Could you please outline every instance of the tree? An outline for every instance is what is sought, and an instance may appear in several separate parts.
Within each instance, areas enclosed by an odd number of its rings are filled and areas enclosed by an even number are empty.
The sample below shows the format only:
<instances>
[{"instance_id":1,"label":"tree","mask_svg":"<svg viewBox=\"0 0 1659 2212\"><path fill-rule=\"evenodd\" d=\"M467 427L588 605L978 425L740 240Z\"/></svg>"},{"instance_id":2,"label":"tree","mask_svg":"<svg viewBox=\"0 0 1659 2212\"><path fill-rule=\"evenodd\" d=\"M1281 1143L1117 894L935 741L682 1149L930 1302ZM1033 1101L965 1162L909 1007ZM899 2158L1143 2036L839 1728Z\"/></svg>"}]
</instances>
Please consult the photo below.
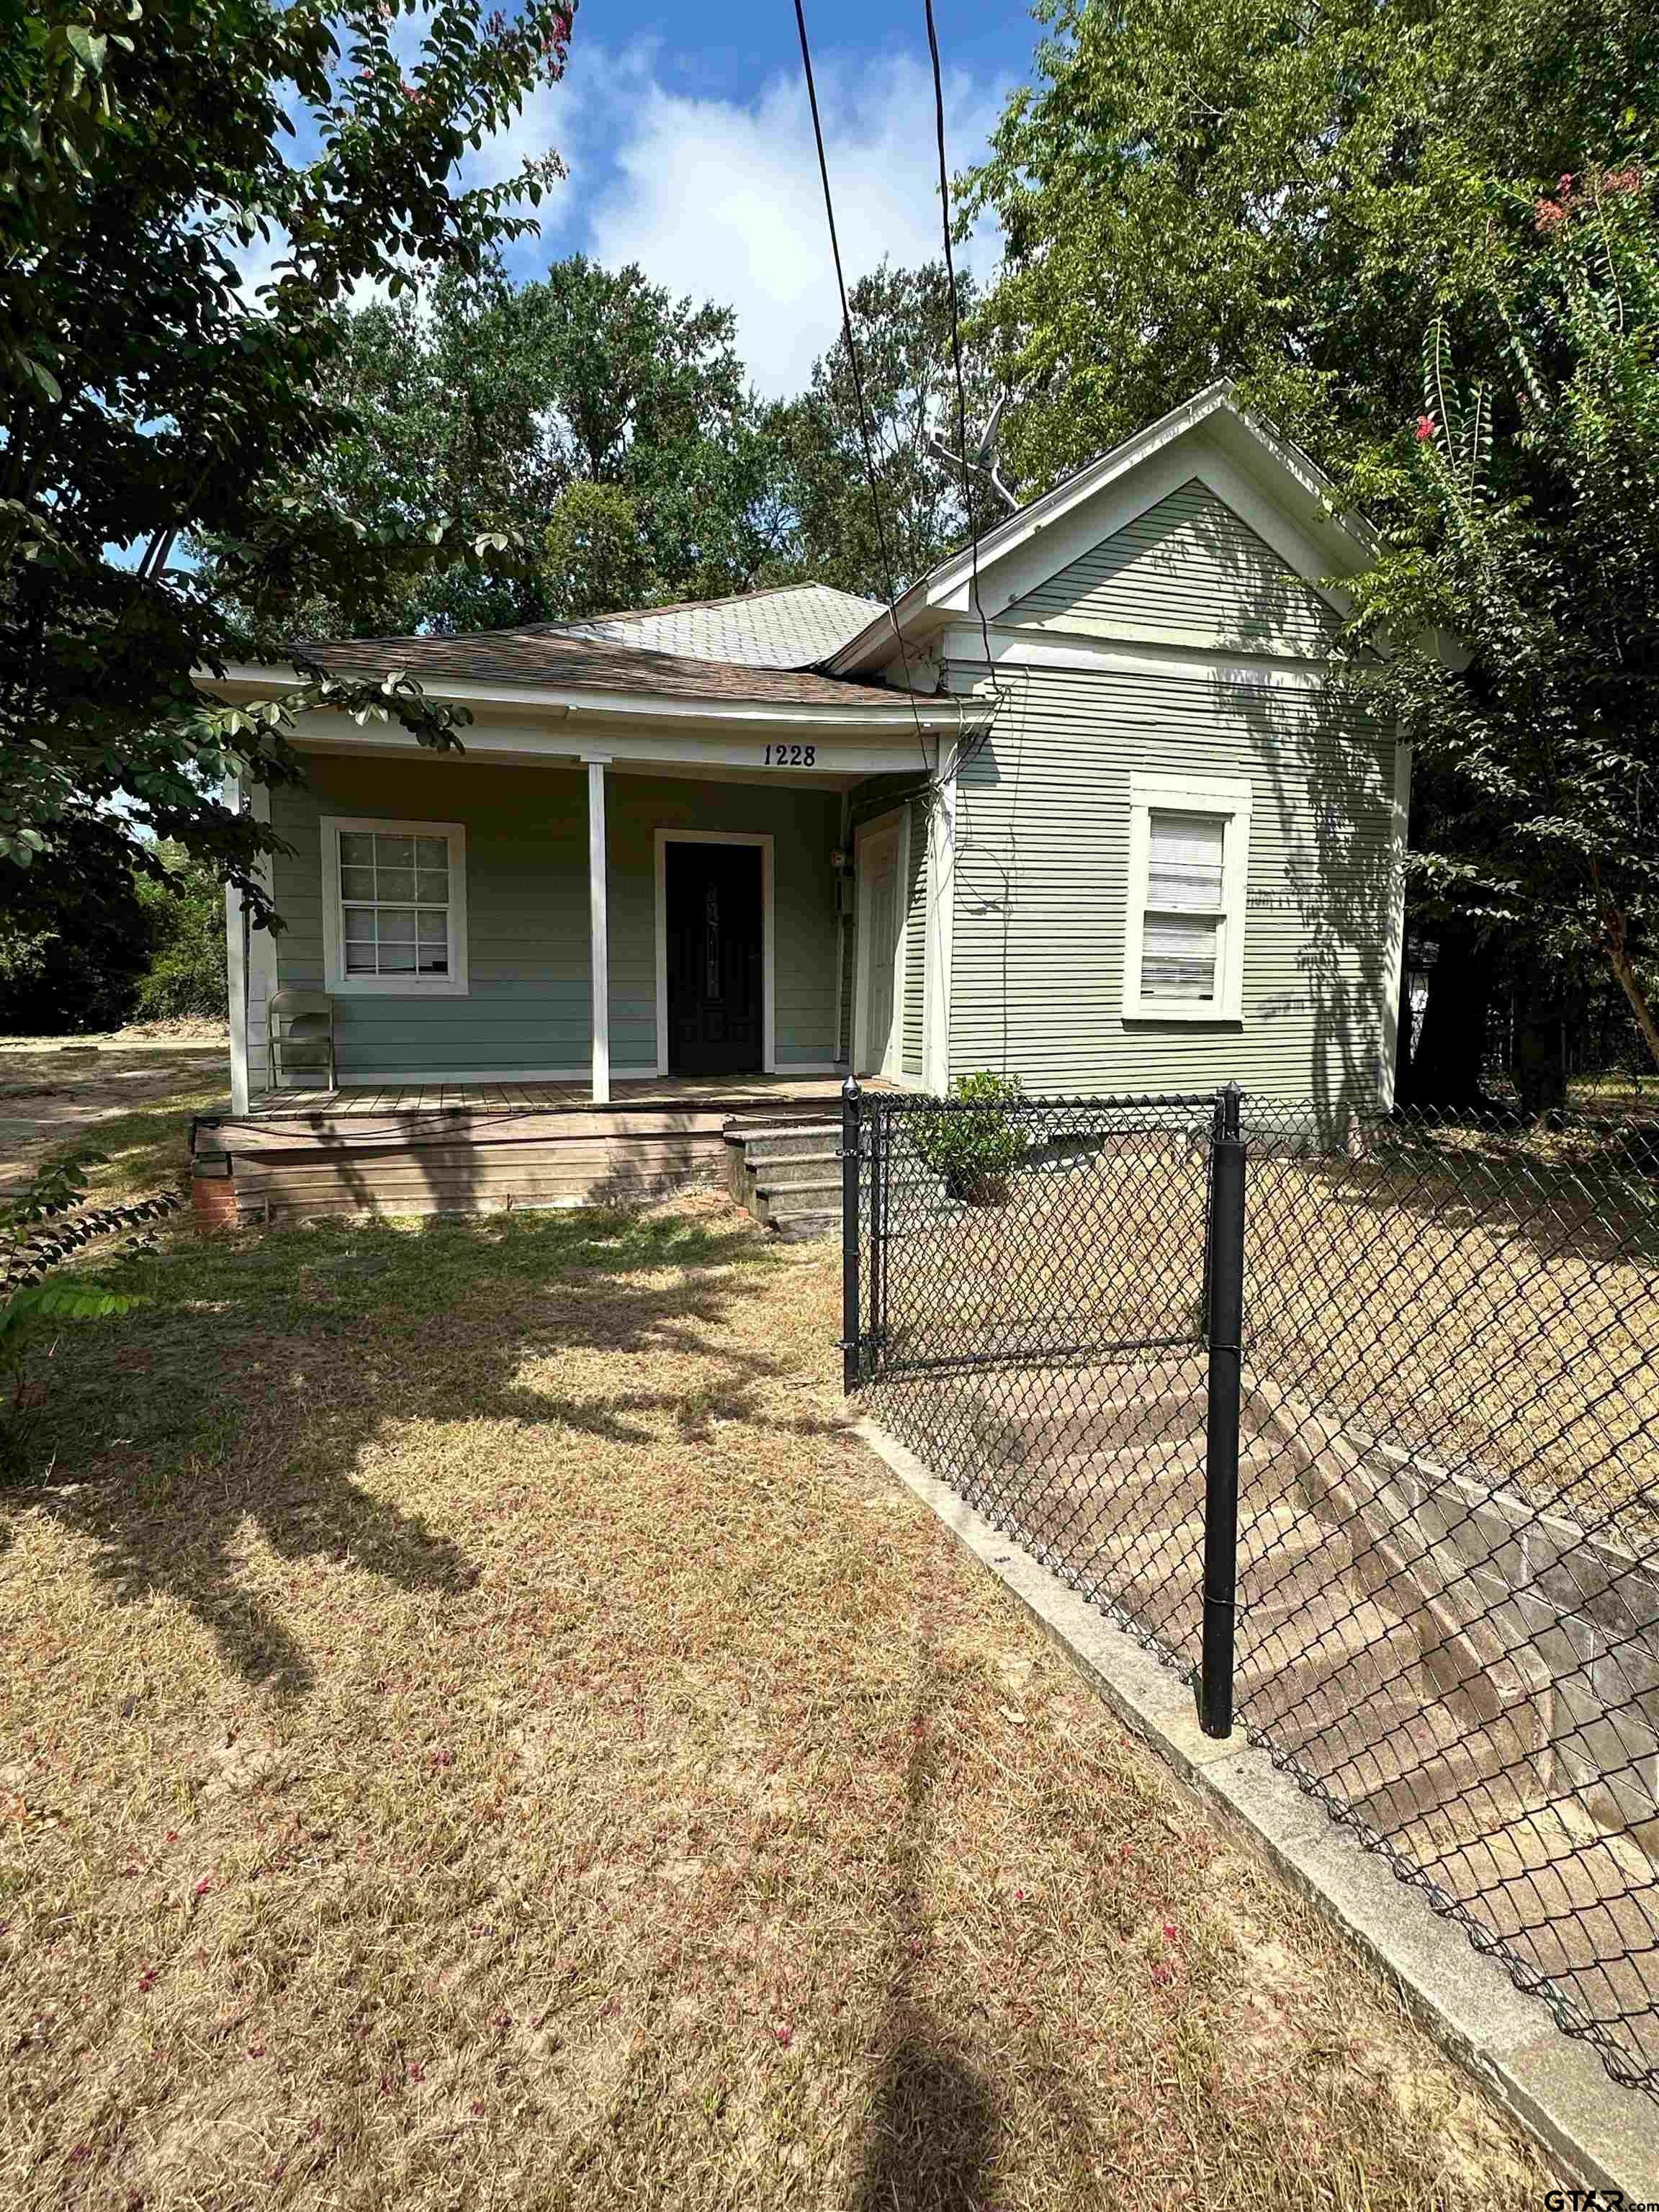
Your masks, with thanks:
<instances>
[{"instance_id":1,"label":"tree","mask_svg":"<svg viewBox=\"0 0 1659 2212\"><path fill-rule=\"evenodd\" d=\"M158 856L167 872L161 880L145 874L137 878L137 896L147 924L148 962L137 986L136 1012L149 1020L201 1017L223 1019L228 1000L225 902L222 890L213 872L191 859L180 845L163 846Z\"/></svg>"},{"instance_id":2,"label":"tree","mask_svg":"<svg viewBox=\"0 0 1659 2212\"><path fill-rule=\"evenodd\" d=\"M1659 1064L1659 1028L1643 968L1659 923L1659 237L1651 176L1636 162L1561 176L1553 191L1492 209L1494 238L1509 224L1528 242L1493 255L1487 300L1489 380L1457 376L1444 324L1433 325L1424 349L1424 396L1410 466L1384 451L1357 480L1386 529L1379 561L1357 584L1351 638L1381 656L1380 685L1426 759L1449 777L1461 795L1456 834L1419 865L1445 900L1544 958L1559 976L1604 963Z\"/></svg>"},{"instance_id":3,"label":"tree","mask_svg":"<svg viewBox=\"0 0 1659 2212\"><path fill-rule=\"evenodd\" d=\"M955 451L958 442L949 285L943 261L906 270L884 263L851 288L848 301L872 443L891 576L884 560L873 512L855 388L844 333L814 364L807 393L774 410L769 426L780 450L781 495L793 520L789 555L796 572L853 592L884 598L890 584L901 591L963 541L974 519L983 530L1006 511L982 481L975 485L971 510L960 471L941 459L929 443L937 435ZM963 362L969 449L986 426L1002 386L983 347L968 344ZM972 278L963 271L957 278L959 311L966 319L978 302Z\"/></svg>"},{"instance_id":4,"label":"tree","mask_svg":"<svg viewBox=\"0 0 1659 2212\"><path fill-rule=\"evenodd\" d=\"M568 0L526 0L518 19L483 18L478 0L442 0L420 12L412 63L398 58L399 0L46 0L19 18L12 0L0 76L0 364L8 419L0 459L0 854L19 867L52 847L72 867L75 824L114 824L146 872L159 867L152 837L173 838L265 908L252 865L272 836L219 797L228 773L273 782L298 776L282 708L211 710L198 696L193 673L282 634L285 608L323 595L368 605L434 556L431 531L389 519L369 527L341 506L292 487L344 422L325 383L341 338L340 303L359 285L398 294L422 268L480 269L500 240L521 234L556 161L551 156L500 185L460 191L453 179L465 155L512 120L532 86L562 70L570 24ZM459 716L390 678L383 685L319 684L312 698L402 720L425 744L451 744ZM271 276L249 290L238 265L263 246L276 254ZM175 552L211 538L215 589Z\"/></svg>"},{"instance_id":5,"label":"tree","mask_svg":"<svg viewBox=\"0 0 1659 2212\"><path fill-rule=\"evenodd\" d=\"M1417 0L1410 6L1342 0L1126 0L1115 8L1045 0L1035 82L1010 99L987 161L966 179L963 219L994 209L1006 241L1003 274L978 319L986 341L1005 349L1023 393L1009 420L1008 453L1024 479L1039 488L1109 447L1218 374L1233 374L1269 416L1335 469L1395 429L1415 398L1419 333L1439 313L1461 346L1481 310L1488 270L1490 194L1494 181L1582 170L1659 111L1659 18L1613 0Z\"/></svg>"},{"instance_id":6,"label":"tree","mask_svg":"<svg viewBox=\"0 0 1659 2212\"><path fill-rule=\"evenodd\" d=\"M350 428L319 453L294 489L390 531L443 530L469 556L403 578L378 600L337 590L290 610L294 635L499 627L617 607L637 599L716 596L756 582L775 549L764 503L773 462L736 346L732 310L672 295L632 265L614 272L578 255L553 264L544 277L514 290L497 271L442 275L417 295L369 307L350 319L330 378ZM628 516L631 549L617 535Z\"/></svg>"},{"instance_id":7,"label":"tree","mask_svg":"<svg viewBox=\"0 0 1659 2212\"><path fill-rule=\"evenodd\" d=\"M1498 188L1518 176L1582 173L1659 112L1659 19L1603 0L1563 10L1548 0L1416 0L1407 8L1352 0L1134 0L1112 9L1046 0L1035 83L1010 100L987 161L964 182L963 219L994 209L1006 239L1004 272L976 320L984 341L1002 349L1019 386L1005 444L1027 486L1041 489L1219 374L1350 487L1417 413L1419 334L1437 316L1465 362L1479 362L1488 337L1493 260L1518 248L1516 228L1493 221ZM1437 944L1419 1075L1437 1074L1437 1103L1462 1103L1478 1090L1480 1033L1498 922L1469 915L1419 876L1413 884L1411 922ZM1434 769L1425 766L1413 799L1413 845L1431 821L1455 851L1472 798L1465 784L1449 805L1432 804Z\"/></svg>"},{"instance_id":8,"label":"tree","mask_svg":"<svg viewBox=\"0 0 1659 2212\"><path fill-rule=\"evenodd\" d=\"M137 893L126 838L117 823L76 818L52 823L33 866L0 858L0 1034L45 1036L117 1028L131 1015L150 951L149 921Z\"/></svg>"}]
</instances>

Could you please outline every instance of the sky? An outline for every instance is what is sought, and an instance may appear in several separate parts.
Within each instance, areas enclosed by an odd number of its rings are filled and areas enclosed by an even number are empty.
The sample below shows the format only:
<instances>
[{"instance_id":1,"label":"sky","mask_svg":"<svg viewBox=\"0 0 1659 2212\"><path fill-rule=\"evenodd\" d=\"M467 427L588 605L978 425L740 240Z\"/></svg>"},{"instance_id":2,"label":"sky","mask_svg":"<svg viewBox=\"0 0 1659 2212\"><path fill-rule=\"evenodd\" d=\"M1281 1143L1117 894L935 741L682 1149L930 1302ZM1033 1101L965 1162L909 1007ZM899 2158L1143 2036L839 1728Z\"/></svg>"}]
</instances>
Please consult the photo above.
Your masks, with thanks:
<instances>
[{"instance_id":1,"label":"sky","mask_svg":"<svg viewBox=\"0 0 1659 2212\"><path fill-rule=\"evenodd\" d=\"M564 80L541 91L517 125L470 165L478 182L513 172L524 155L558 149L570 173L543 204L541 240L520 243L508 259L515 276L532 277L552 258L581 250L613 266L636 261L653 281L737 309L739 348L763 397L784 396L804 386L813 360L834 339L839 313L791 0L731 0L718 10L672 9L641 0L582 0ZM903 265L937 255L940 246L932 88L921 0L909 0L872 18L808 0L807 18L840 234L849 282L887 256ZM1009 90L1028 75L1040 31L1018 0L935 0L945 79L947 155L953 174L981 157ZM965 257L981 276L995 266L996 238L983 227Z\"/></svg>"}]
</instances>

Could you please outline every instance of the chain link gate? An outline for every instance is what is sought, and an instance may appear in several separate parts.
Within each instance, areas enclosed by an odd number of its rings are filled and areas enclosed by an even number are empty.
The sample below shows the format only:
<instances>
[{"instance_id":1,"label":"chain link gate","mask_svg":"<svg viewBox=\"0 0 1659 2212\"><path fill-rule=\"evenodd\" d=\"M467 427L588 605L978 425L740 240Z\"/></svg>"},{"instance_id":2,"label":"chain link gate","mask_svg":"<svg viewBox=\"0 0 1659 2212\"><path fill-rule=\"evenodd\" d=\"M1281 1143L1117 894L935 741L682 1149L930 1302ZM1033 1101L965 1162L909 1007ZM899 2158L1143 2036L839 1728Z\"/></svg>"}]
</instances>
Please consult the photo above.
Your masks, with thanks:
<instances>
[{"instance_id":1,"label":"chain link gate","mask_svg":"<svg viewBox=\"0 0 1659 2212\"><path fill-rule=\"evenodd\" d=\"M971 1103L848 1087L842 1105L845 1386L975 1509L1193 1682L1206 1732L1244 1731L1577 2033L1593 2039L1613 2077L1659 2095L1659 1121L1610 1119L1572 1136L1239 1094Z\"/></svg>"},{"instance_id":2,"label":"chain link gate","mask_svg":"<svg viewBox=\"0 0 1659 2212\"><path fill-rule=\"evenodd\" d=\"M1204 1725L1228 1732L1231 1609L1225 1486L1215 1515L1204 1510L1212 1390L1238 1397L1238 1180L1228 1182L1230 1275L1217 1273L1212 1222L1215 1164L1228 1144L1237 1160L1238 1092L994 1103L864 1091L850 1083L843 1092L843 1380L848 1391L875 1391L885 1421L990 1518L1168 1660L1198 1668L1207 1647ZM1170 1431L1155 1481L1131 1496L1109 1481L1112 1459L1144 1456L1160 1423ZM1212 1430L1225 1456L1224 1412Z\"/></svg>"}]
</instances>

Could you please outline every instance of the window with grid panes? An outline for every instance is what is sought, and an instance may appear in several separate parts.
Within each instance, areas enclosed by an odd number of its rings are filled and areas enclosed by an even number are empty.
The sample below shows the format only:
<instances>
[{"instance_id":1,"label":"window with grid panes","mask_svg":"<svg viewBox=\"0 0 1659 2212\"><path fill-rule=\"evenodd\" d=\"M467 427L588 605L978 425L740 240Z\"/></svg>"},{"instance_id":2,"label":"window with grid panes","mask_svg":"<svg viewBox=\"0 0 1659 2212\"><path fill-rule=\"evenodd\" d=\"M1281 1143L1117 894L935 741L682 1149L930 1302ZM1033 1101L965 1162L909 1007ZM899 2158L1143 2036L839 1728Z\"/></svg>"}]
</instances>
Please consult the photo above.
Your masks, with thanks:
<instances>
[{"instance_id":1,"label":"window with grid panes","mask_svg":"<svg viewBox=\"0 0 1659 2212\"><path fill-rule=\"evenodd\" d=\"M345 976L450 976L451 878L448 839L444 836L343 830L338 833L342 963Z\"/></svg>"}]
</instances>

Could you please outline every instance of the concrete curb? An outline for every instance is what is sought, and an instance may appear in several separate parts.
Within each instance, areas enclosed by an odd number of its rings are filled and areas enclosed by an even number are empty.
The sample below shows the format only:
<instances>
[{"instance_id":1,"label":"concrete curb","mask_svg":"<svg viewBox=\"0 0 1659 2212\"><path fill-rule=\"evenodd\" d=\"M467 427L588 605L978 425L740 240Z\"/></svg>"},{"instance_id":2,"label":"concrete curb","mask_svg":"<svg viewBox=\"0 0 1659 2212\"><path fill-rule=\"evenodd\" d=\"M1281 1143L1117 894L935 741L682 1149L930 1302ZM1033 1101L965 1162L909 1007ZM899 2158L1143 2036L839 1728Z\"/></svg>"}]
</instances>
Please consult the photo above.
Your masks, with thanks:
<instances>
[{"instance_id":1,"label":"concrete curb","mask_svg":"<svg viewBox=\"0 0 1659 2212\"><path fill-rule=\"evenodd\" d=\"M1258 1747L1205 1737L1197 1723L1191 1692L1170 1670L965 1504L907 1448L866 1419L853 1431L1027 1610L1093 1688L1205 1803L1292 1882L1364 1959L1382 1971L1441 2046L1511 2112L1577 2186L1624 2191L1627 2201L1659 2203L1659 2108L1644 2094L1613 2083L1591 2045L1560 2034L1541 2002L1522 1994L1497 1964L1475 1951L1459 1926L1436 1915L1422 1896L1396 1878L1382 1856L1366 1852Z\"/></svg>"}]
</instances>

